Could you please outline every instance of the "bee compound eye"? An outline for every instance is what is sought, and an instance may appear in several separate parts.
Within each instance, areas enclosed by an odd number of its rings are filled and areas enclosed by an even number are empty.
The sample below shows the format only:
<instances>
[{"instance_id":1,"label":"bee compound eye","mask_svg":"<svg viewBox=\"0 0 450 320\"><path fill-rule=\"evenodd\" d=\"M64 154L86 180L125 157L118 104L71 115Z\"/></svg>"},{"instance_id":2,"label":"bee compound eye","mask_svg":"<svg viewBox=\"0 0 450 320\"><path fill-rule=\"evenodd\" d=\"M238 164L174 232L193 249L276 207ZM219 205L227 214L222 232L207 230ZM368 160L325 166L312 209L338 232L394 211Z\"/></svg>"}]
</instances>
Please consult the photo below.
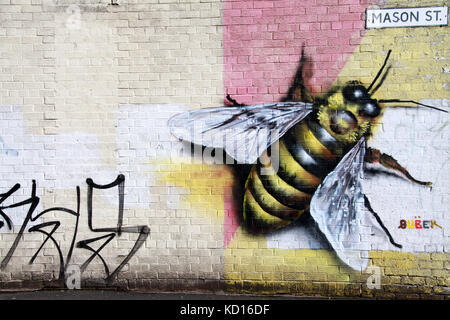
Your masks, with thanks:
<instances>
[{"instance_id":1,"label":"bee compound eye","mask_svg":"<svg viewBox=\"0 0 450 320\"><path fill-rule=\"evenodd\" d=\"M342 92L344 97L347 101L353 102L357 102L368 97L368 95L367 91L365 87L361 85L349 85L344 88Z\"/></svg>"},{"instance_id":2,"label":"bee compound eye","mask_svg":"<svg viewBox=\"0 0 450 320\"><path fill-rule=\"evenodd\" d=\"M340 110L338 111L333 113L330 117L330 127L332 131L338 134L344 134L353 129L356 128L357 124L357 120L355 116L350 112L345 110Z\"/></svg>"},{"instance_id":3,"label":"bee compound eye","mask_svg":"<svg viewBox=\"0 0 450 320\"><path fill-rule=\"evenodd\" d=\"M376 117L380 114L381 110L381 109L377 102L373 100L370 100L363 102L360 107L359 112L360 115L368 117Z\"/></svg>"}]
</instances>

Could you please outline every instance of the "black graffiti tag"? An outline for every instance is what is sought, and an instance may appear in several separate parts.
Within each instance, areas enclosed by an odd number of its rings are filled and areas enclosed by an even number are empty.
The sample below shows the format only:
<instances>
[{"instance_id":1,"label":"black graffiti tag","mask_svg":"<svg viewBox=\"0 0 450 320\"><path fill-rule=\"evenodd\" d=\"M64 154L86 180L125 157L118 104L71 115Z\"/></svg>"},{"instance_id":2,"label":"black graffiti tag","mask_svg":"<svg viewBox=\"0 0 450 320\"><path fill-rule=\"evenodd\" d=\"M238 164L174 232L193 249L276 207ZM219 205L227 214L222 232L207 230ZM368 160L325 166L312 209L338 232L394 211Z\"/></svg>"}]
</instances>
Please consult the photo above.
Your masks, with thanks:
<instances>
[{"instance_id":1,"label":"black graffiti tag","mask_svg":"<svg viewBox=\"0 0 450 320\"><path fill-rule=\"evenodd\" d=\"M53 207L42 211L38 214L34 215L36 209L41 199L36 196L36 183L34 179L32 182L31 195L28 199L5 206L1 204L21 188L20 184L16 184L7 192L0 195L0 217L5 221L0 221L0 229L5 226L12 231L12 221L6 213L8 209L29 206L27 213L19 230L13 242L6 255L1 262L0 269L3 270L7 267L27 228L30 223L47 214L59 212L63 214L67 214L75 218L74 230L71 239L71 244L65 257L58 242L53 236L62 223L58 220L50 221L34 225L28 228L28 232L38 232L47 236L31 258L28 264L32 265L45 245L49 240L54 243L59 256L59 279L64 281L69 264L73 255L74 247L91 251L92 255L81 265L80 270L82 273L92 261L96 257L100 259L104 267L106 275L106 280L109 284L116 278L118 274L145 242L150 233L149 227L144 225L140 226L123 226L125 176L121 174L112 183L104 185L100 185L93 182L89 177L86 181L88 187L87 196L87 202L88 224L90 231L97 233L107 233L106 235L82 240L76 242L76 238L78 233L80 213L80 187L76 186L76 210L63 207ZM93 197L94 189L111 189L117 187L119 199L117 223L114 227L100 228L93 227ZM109 242L116 237L120 237L124 233L138 233L138 238L128 254L116 268L111 273L105 260L100 254L103 248L107 246ZM96 250L91 247L92 243L96 242L103 240L105 241Z\"/></svg>"},{"instance_id":2,"label":"black graffiti tag","mask_svg":"<svg viewBox=\"0 0 450 320\"><path fill-rule=\"evenodd\" d=\"M108 234L98 237L84 240L77 243L77 247L92 251L93 253L82 265L80 269L83 272L89 264L96 256L100 258L104 265L106 274L108 275L106 281L112 281L124 266L141 247L149 235L150 231L149 226L139 226L123 227L124 188L125 176L120 174L115 181L106 185L99 185L94 183L92 179L87 179L88 189L87 197L88 225L91 231L96 232L109 232ZM116 185L118 187L119 199L119 207L118 212L117 227L105 228L94 228L92 224L93 210L93 193L94 189L107 189L114 188ZM113 272L109 274L109 268L99 253L115 236L119 236L123 233L138 233L139 236L130 252ZM93 242L102 240L107 239L96 251L88 245Z\"/></svg>"}]
</instances>

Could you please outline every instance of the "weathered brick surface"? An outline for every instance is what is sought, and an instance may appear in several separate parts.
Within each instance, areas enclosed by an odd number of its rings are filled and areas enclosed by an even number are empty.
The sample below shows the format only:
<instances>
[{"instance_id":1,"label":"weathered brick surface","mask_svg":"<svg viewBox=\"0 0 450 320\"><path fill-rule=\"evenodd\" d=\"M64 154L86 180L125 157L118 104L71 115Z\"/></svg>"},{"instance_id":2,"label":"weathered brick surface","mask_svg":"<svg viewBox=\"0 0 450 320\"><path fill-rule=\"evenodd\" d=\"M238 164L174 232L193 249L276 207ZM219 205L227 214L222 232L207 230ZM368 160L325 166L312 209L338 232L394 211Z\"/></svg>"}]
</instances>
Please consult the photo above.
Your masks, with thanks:
<instances>
[{"instance_id":1,"label":"weathered brick surface","mask_svg":"<svg viewBox=\"0 0 450 320\"><path fill-rule=\"evenodd\" d=\"M189 290L369 297L374 298L448 298L449 245L447 205L449 198L448 136L447 115L420 110L386 110L382 125L370 144L395 157L420 179L434 181L433 189L418 187L395 177L370 175L364 186L373 206L397 240L406 245L402 252L385 243L369 243L371 265L379 267L381 279L380 289L369 289L366 282L372 273L354 271L339 261L323 240L304 224L269 236L249 234L240 226L238 180L230 166L207 164L179 153L181 145L169 132L166 121L176 113L197 108L224 105L224 95L230 94L241 103L277 102L285 96L295 74L302 48L308 57L306 86L315 94L327 91L332 85L355 79L369 85L389 49L393 49L391 73L375 97L419 100L443 108L448 108L448 27L364 30L364 14L366 7L381 5L381 1L352 1L126 0L113 7L108 0L0 0L0 205L4 214L0 219L0 289L15 289L65 286L61 273L70 278L69 266L82 267L81 286L85 288L111 286L152 290ZM428 230L398 229L400 219L413 220L434 220L441 226ZM393 1L382 1L385 7L425 6L443 5L438 1ZM90 201L88 177L96 184L107 186L121 177L125 178L123 194L120 183L106 188L93 188ZM122 231L118 228L122 195L123 199ZM108 282L107 276L116 270L115 278ZM11 220L11 231L4 216ZM91 260L92 251L100 253ZM130 256L135 245L140 247ZM87 209L92 200L92 212Z\"/></svg>"}]
</instances>

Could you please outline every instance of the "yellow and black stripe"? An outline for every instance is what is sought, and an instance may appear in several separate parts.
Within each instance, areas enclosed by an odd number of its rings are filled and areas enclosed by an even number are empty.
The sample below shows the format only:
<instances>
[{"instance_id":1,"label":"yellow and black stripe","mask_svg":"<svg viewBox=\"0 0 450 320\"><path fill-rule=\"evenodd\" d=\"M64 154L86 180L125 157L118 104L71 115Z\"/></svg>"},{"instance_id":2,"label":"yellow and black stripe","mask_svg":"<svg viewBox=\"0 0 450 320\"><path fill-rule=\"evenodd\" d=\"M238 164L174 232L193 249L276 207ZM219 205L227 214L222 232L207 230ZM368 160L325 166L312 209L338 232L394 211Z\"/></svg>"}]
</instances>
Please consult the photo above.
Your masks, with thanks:
<instances>
[{"instance_id":1,"label":"yellow and black stripe","mask_svg":"<svg viewBox=\"0 0 450 320\"><path fill-rule=\"evenodd\" d=\"M252 168L246 182L243 207L244 221L249 231L261 233L269 232L286 226L290 224L308 210L311 198L317 188L323 180L335 167L343 155L347 148L340 143L321 126L314 116L310 116L292 128L279 140L279 167L276 173L270 164L265 166L266 174L261 174L262 164L255 164Z\"/></svg>"}]
</instances>

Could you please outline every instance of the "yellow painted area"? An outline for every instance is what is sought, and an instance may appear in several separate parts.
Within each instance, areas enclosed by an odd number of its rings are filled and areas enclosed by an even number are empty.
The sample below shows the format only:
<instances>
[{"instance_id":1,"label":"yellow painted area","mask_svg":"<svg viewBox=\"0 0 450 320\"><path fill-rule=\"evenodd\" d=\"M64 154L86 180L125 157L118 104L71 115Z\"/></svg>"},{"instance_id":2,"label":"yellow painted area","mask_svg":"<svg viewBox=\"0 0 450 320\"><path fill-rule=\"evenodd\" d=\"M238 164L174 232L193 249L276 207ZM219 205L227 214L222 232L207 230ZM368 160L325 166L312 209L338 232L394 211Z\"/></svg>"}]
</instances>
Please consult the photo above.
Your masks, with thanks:
<instances>
[{"instance_id":1,"label":"yellow painted area","mask_svg":"<svg viewBox=\"0 0 450 320\"><path fill-rule=\"evenodd\" d=\"M239 228L237 233L225 252L225 278L228 284L228 290L235 292L248 291L239 286L249 281L255 282L247 290L263 294L278 293L303 294L308 293L317 293L335 295L350 295L356 292L348 292L349 288L359 287L360 294L369 295L373 293L378 289L369 290L366 283L372 273L355 271L339 261L334 252L326 250L298 249L284 249L268 248L266 237L262 235L258 236L246 232L243 228ZM448 286L450 282L448 269L449 253L421 253L417 254L391 251L370 251L371 265L381 267L381 288L391 285L422 286L424 291L438 293L440 289L434 287L438 284L442 286Z\"/></svg>"},{"instance_id":2,"label":"yellow painted area","mask_svg":"<svg viewBox=\"0 0 450 320\"><path fill-rule=\"evenodd\" d=\"M304 280L313 280L317 273L325 272L336 276L339 281L343 281L348 280L348 276L342 273L342 268L347 269L343 271L352 271L338 262L332 252L325 250L295 249L279 249L267 247L267 241L265 236L255 236L246 232L243 228L239 228L233 241L229 244L228 249L225 254L225 276L229 272L235 273L262 272L264 279L268 281L285 281L290 280L284 278L283 273L297 273L301 274ZM242 242L254 243L253 249L241 250ZM254 262L249 258L252 256L256 258ZM244 258L249 263L241 263ZM245 281L245 278L240 279Z\"/></svg>"},{"instance_id":3,"label":"yellow painted area","mask_svg":"<svg viewBox=\"0 0 450 320\"><path fill-rule=\"evenodd\" d=\"M334 84L342 84L351 80L358 80L367 86L371 83L384 61L387 52L390 48L392 52L389 60L392 65L392 69L382 85L375 95L376 99L406 99L410 100L435 99L449 98L448 87L450 78L448 72L448 27L415 27L413 28L396 28L370 29L366 30L361 42L347 62ZM387 1L383 8L438 6L444 5L443 1Z\"/></svg>"},{"instance_id":4,"label":"yellow painted area","mask_svg":"<svg viewBox=\"0 0 450 320\"><path fill-rule=\"evenodd\" d=\"M184 207L191 207L191 213L215 218L216 222L222 224L223 222L225 206L224 207L225 197L231 197L231 192L235 179L230 167L226 165L214 165L190 163L183 163L187 159L180 159L180 161L162 160L158 162L153 162L149 165L157 169L156 182L157 186L172 188L176 187L181 189L168 193L180 194L180 199Z\"/></svg>"}]
</instances>

